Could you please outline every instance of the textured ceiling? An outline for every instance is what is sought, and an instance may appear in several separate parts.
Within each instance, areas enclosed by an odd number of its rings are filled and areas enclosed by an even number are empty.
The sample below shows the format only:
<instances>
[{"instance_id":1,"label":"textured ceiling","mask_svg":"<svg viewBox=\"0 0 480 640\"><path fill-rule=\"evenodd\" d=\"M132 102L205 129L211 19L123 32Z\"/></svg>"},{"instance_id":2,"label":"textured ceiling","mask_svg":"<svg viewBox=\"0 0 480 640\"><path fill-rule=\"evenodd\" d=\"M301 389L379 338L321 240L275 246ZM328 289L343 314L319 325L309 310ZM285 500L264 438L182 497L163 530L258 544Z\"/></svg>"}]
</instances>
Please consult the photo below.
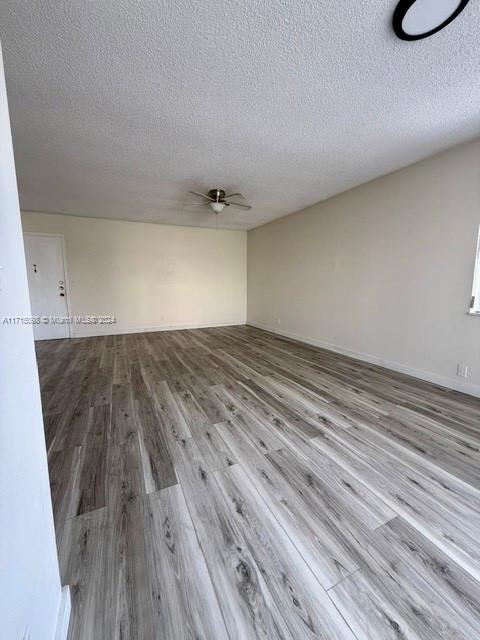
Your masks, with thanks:
<instances>
[{"instance_id":1,"label":"textured ceiling","mask_svg":"<svg viewBox=\"0 0 480 640\"><path fill-rule=\"evenodd\" d=\"M201 207L190 207L187 190L217 187L242 191L254 208L248 212L227 210L218 220L220 227L248 229L301 208L480 134L480 13L478 0L472 0L457 20L432 38L412 43L396 40L389 25L396 1L224 0L2 0L0 7L0 34L3 44L21 203L23 209L157 222L215 226L215 216Z\"/></svg>"}]
</instances>

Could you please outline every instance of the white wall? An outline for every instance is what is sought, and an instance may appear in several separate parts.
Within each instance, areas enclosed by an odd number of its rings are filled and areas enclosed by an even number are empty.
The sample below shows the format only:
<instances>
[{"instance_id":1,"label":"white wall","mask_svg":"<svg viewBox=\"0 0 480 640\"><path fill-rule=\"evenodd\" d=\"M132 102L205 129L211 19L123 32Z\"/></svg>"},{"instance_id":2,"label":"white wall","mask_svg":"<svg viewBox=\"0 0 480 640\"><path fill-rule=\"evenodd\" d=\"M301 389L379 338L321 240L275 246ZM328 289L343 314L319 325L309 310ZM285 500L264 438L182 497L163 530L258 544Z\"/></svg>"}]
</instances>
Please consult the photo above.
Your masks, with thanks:
<instances>
[{"instance_id":1,"label":"white wall","mask_svg":"<svg viewBox=\"0 0 480 640\"><path fill-rule=\"evenodd\" d=\"M30 312L17 191L1 57L0 52L0 322L0 637L10 640L22 640L28 628L31 640L53 640L61 596L61 590L55 541L38 379L32 330L30 325L5 325L1 319L6 316L28 316Z\"/></svg>"},{"instance_id":2,"label":"white wall","mask_svg":"<svg viewBox=\"0 0 480 640\"><path fill-rule=\"evenodd\" d=\"M64 233L70 290L71 315L112 315L117 317L116 325L101 327L74 325L75 336L103 333L118 333L166 328L208 326L246 323L246 270L247 244L246 232L128 222L28 212L21 216L24 231Z\"/></svg>"},{"instance_id":3,"label":"white wall","mask_svg":"<svg viewBox=\"0 0 480 640\"><path fill-rule=\"evenodd\" d=\"M252 231L248 235L248 322L317 344L472 393L480 394L480 318L467 315L471 292L475 253L480 217L480 141L476 140L438 155ZM469 364L470 374L466 382L456 376L457 362Z\"/></svg>"}]
</instances>

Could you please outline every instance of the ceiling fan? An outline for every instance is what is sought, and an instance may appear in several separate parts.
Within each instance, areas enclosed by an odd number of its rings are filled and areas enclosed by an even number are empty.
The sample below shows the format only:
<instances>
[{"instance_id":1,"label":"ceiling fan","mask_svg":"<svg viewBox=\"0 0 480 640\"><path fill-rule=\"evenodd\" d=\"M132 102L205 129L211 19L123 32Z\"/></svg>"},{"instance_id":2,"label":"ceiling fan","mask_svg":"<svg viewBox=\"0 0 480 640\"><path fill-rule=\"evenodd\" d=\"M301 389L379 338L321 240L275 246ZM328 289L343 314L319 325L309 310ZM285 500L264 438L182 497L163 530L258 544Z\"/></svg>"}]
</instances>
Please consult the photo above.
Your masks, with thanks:
<instances>
[{"instance_id":1,"label":"ceiling fan","mask_svg":"<svg viewBox=\"0 0 480 640\"><path fill-rule=\"evenodd\" d=\"M209 189L207 194L200 193L195 191L189 191L189 193L204 199L203 205L211 206L210 207L216 215L222 212L226 206L231 206L246 210L250 210L252 206L236 202L230 202L229 199L233 197L245 198L241 193L226 194L224 190L219 188Z\"/></svg>"}]
</instances>

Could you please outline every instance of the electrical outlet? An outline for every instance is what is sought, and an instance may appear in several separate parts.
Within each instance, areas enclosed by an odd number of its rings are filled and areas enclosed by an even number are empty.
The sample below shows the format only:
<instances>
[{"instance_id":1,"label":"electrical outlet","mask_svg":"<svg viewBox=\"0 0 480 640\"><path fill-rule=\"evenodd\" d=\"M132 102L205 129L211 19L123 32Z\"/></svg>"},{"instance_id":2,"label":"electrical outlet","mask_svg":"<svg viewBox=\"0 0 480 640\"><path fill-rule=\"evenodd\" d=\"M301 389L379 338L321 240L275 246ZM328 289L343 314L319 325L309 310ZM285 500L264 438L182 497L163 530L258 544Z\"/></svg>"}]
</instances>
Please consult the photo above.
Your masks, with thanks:
<instances>
[{"instance_id":1,"label":"electrical outlet","mask_svg":"<svg viewBox=\"0 0 480 640\"><path fill-rule=\"evenodd\" d=\"M458 377L467 378L468 376L468 365L467 365L463 363L458 363L457 366L457 375Z\"/></svg>"}]
</instances>

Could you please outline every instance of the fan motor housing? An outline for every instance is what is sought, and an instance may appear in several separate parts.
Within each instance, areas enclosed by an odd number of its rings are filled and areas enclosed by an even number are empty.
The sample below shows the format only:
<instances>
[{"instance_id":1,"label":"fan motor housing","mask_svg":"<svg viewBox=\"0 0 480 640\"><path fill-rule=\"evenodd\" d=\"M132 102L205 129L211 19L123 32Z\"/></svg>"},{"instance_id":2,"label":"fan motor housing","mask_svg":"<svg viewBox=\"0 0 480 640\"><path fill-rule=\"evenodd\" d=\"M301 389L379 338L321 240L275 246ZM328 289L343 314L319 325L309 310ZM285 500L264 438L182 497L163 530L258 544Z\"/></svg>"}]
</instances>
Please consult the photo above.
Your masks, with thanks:
<instances>
[{"instance_id":1,"label":"fan motor housing","mask_svg":"<svg viewBox=\"0 0 480 640\"><path fill-rule=\"evenodd\" d=\"M217 202L221 202L224 201L226 193L223 189L217 189L212 189L208 191L208 196Z\"/></svg>"}]
</instances>

